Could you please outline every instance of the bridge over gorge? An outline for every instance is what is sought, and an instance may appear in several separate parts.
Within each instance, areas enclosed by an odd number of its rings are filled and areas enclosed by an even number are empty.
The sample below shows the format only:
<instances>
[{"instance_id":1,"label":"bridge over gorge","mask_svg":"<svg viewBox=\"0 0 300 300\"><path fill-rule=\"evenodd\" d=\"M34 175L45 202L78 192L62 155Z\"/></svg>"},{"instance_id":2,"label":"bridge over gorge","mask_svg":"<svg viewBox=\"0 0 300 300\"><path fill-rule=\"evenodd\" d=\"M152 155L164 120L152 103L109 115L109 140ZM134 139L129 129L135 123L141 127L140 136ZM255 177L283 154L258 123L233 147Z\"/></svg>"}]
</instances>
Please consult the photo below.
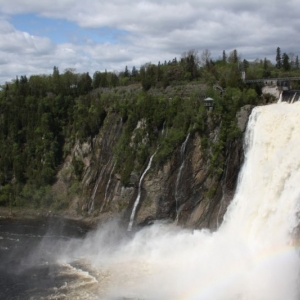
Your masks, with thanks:
<instances>
[{"instance_id":1,"label":"bridge over gorge","mask_svg":"<svg viewBox=\"0 0 300 300\"><path fill-rule=\"evenodd\" d=\"M284 83L288 83L291 81L300 81L300 77L284 77L280 78L270 78L252 79L244 79L244 82L247 83L262 83L266 85L270 85Z\"/></svg>"},{"instance_id":2,"label":"bridge over gorge","mask_svg":"<svg viewBox=\"0 0 300 300\"><path fill-rule=\"evenodd\" d=\"M265 94L270 94L276 97L279 101L279 102L284 101L290 103L292 103L300 100L300 90L293 90L292 87L292 81L300 81L300 77L290 77L272 78L250 79L245 79L245 73L241 75L243 79L246 84L256 83L260 83L264 85L262 89L262 93Z\"/></svg>"}]
</instances>

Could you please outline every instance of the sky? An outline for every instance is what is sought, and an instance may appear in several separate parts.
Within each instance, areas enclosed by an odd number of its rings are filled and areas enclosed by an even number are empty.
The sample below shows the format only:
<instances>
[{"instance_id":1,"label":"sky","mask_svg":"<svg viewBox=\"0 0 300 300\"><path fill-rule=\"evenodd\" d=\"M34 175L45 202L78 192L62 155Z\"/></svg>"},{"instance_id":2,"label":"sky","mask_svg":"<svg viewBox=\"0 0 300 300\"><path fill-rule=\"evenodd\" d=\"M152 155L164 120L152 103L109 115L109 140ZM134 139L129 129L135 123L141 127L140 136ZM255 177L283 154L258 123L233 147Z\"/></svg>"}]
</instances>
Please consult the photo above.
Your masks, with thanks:
<instances>
[{"instance_id":1,"label":"sky","mask_svg":"<svg viewBox=\"0 0 300 300\"><path fill-rule=\"evenodd\" d=\"M206 49L210 50L212 59L221 58L223 49L228 54L236 48L242 59L252 60L266 58L275 61L277 46L284 52L300 55L300 6L297 0L225 0L130 0L83 0L0 0L0 84L10 81L18 75L51 74L54 66L58 67L61 73L68 68L76 69L78 73L89 72L91 77L95 71L124 71L125 66L138 68L148 62L157 63L171 60L192 49L200 54Z\"/></svg>"}]
</instances>

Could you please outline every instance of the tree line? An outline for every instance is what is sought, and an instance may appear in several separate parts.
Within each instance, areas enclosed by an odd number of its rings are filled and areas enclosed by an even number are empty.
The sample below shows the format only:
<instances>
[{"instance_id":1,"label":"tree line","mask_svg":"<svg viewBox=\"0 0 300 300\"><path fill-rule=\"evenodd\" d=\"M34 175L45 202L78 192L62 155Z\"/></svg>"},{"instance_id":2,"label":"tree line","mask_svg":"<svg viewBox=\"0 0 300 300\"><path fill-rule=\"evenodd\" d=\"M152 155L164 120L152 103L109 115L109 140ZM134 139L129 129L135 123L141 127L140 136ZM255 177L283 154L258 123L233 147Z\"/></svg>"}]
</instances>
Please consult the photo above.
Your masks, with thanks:
<instances>
[{"instance_id":1,"label":"tree line","mask_svg":"<svg viewBox=\"0 0 300 300\"><path fill-rule=\"evenodd\" d=\"M212 170L217 170L226 143L238 135L238 131L234 121L237 110L244 104L256 104L260 101L258 88L248 88L241 79L241 70L247 70L248 76L262 77L266 75L275 77L276 74L300 74L296 63L287 72L283 66L279 68L267 60L259 60L251 63L241 59L236 49L228 54L224 50L220 59L213 60L208 49L200 55L192 49L178 58L156 64L148 63L138 69L134 67L130 70L126 67L118 74L111 72L95 72L92 77L87 73L78 73L73 69L68 69L61 73L56 65L51 75L20 76L2 86L0 93L0 205L7 205L12 196L16 205L27 203L38 205L50 203L52 198L47 196L50 186L55 182L57 173L66 157L70 154L75 141L85 141L97 135L109 114L115 114L123 119L124 125L122 135L114 154L123 183L127 185L133 166L141 168L147 159L150 148L155 146L164 125L168 130L168 136L159 142L161 146L156 156L157 163L162 163L172 155L172 151L183 141L187 133L197 131L202 134L203 148L209 147L206 137L210 134L206 121L207 116L203 101L205 95L215 98L215 108L211 115L216 124L222 120L222 140L211 153ZM135 149L129 148L130 135L140 119L145 119L147 126L144 132L136 136L134 141ZM80 181L83 168L81 162L73 161L73 182ZM183 90L187 83L195 86L188 96L184 96ZM211 87L217 83L227 90L222 95ZM205 84L207 88L203 95L196 84ZM172 96L165 91L165 87L173 87ZM148 136L149 144L142 144L143 136ZM141 87L132 92L130 85ZM151 93L151 89L157 89L159 93ZM132 163L137 158L137 164Z\"/></svg>"}]
</instances>

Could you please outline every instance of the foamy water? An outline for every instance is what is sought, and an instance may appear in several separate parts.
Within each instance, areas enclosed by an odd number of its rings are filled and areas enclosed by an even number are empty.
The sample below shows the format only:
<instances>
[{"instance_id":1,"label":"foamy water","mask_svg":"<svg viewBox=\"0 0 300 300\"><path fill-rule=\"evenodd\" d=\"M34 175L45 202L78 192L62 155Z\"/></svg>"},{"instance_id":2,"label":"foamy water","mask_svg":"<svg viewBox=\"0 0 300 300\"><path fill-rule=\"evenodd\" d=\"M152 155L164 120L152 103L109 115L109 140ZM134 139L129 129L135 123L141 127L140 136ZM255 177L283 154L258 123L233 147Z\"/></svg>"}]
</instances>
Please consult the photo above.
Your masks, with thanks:
<instances>
[{"instance_id":1,"label":"foamy water","mask_svg":"<svg viewBox=\"0 0 300 300\"><path fill-rule=\"evenodd\" d=\"M240 175L237 192L224 218L224 222L217 232L212 233L206 230L183 230L171 224L158 223L137 232L132 236L126 236L126 230L122 232L115 223L111 223L90 234L83 243L73 242L69 243L61 259L66 260L81 257L88 261L94 271L102 275L98 278L94 275L93 284L94 293L100 299L121 299L125 298L163 300L195 300L294 300L299 299L299 278L300 266L298 246L294 238L294 231L299 222L297 215L299 210L300 186L300 103L288 104L278 104L255 108L249 121L245 138L246 148L246 159Z\"/></svg>"}]
</instances>

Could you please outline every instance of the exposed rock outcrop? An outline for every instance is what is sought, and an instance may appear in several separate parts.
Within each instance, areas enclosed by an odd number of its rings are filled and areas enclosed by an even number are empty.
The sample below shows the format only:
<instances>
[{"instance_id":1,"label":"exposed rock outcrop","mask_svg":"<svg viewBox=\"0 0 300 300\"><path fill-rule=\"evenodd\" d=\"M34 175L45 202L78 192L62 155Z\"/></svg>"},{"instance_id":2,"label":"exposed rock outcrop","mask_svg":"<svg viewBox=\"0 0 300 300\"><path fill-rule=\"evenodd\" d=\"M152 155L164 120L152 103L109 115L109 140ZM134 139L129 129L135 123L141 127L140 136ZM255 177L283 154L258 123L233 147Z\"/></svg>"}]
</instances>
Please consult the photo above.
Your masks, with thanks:
<instances>
[{"instance_id":1,"label":"exposed rock outcrop","mask_svg":"<svg viewBox=\"0 0 300 300\"><path fill-rule=\"evenodd\" d=\"M173 157L161 166L154 164L147 173L142 183L141 199L137 211L135 224L149 224L154 220L168 219L184 226L195 228L209 228L214 230L221 224L223 217L235 191L239 170L243 161L243 148L242 137L236 139L225 147L225 165L221 173L212 174L210 170L210 162L206 151L201 148L201 135L195 131L188 140L185 146L183 158L180 147L174 150ZM76 144L73 157L80 157L84 164L84 172L82 180L83 193L79 201L82 213L98 218L104 216L118 214L122 216L125 222L128 222L137 193L140 174L131 173L129 186L123 186L119 176L115 171L115 163L113 157L113 150L122 132L122 121L119 116L109 113L98 135L91 141L82 145ZM241 109L237 116L238 128L244 133L252 107L248 105ZM218 139L219 129L215 128L210 135L211 142Z\"/></svg>"}]
</instances>

